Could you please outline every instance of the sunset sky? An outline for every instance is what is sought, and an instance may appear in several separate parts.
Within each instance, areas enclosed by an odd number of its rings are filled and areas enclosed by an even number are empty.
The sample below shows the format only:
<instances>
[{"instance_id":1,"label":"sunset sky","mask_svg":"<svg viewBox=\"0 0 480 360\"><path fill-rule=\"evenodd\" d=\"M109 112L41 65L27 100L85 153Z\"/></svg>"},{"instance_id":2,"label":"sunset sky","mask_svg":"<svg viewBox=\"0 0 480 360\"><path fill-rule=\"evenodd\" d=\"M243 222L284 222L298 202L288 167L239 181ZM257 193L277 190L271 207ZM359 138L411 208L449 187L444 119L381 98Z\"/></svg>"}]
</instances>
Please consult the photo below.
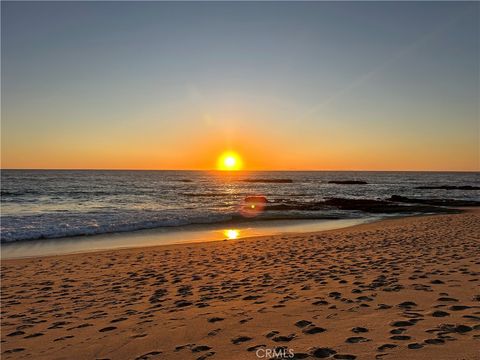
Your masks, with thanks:
<instances>
[{"instance_id":1,"label":"sunset sky","mask_svg":"<svg viewBox=\"0 0 480 360\"><path fill-rule=\"evenodd\" d=\"M246 170L480 170L479 87L479 2L210 2L206 3L116 2L2 2L2 113L1 152L2 168L173 169L213 169L223 151L234 151L240 155Z\"/></svg>"}]
</instances>

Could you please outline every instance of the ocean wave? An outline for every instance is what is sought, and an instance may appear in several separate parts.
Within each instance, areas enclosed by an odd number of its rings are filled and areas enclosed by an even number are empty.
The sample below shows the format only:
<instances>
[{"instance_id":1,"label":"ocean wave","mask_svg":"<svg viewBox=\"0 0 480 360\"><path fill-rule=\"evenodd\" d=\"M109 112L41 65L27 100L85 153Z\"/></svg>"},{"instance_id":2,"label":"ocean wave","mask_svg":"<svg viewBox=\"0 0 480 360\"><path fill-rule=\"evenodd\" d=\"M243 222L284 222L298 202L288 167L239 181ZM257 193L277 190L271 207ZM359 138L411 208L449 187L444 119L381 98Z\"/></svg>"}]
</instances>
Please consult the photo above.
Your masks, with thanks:
<instances>
[{"instance_id":1,"label":"ocean wave","mask_svg":"<svg viewBox=\"0 0 480 360\"><path fill-rule=\"evenodd\" d=\"M229 193L198 193L184 192L178 194L182 196L193 197L227 197L240 196L243 194L237 193L233 194Z\"/></svg>"},{"instance_id":2,"label":"ocean wave","mask_svg":"<svg viewBox=\"0 0 480 360\"><path fill-rule=\"evenodd\" d=\"M276 178L268 179L260 179L254 178L252 179L245 179L241 180L244 182L251 183L293 183L293 181L292 179L280 178L274 179Z\"/></svg>"},{"instance_id":3,"label":"ocean wave","mask_svg":"<svg viewBox=\"0 0 480 360\"><path fill-rule=\"evenodd\" d=\"M13 197L27 195L37 195L42 194L38 191L30 190L21 190L17 191L13 190L1 190L0 195L2 198L6 196L9 197Z\"/></svg>"},{"instance_id":4,"label":"ocean wave","mask_svg":"<svg viewBox=\"0 0 480 360\"><path fill-rule=\"evenodd\" d=\"M232 225L250 221L318 219L336 219L356 217L348 214L330 212L275 211L267 211L253 218L246 218L236 212L222 213L208 213L203 215L189 216L173 215L159 217L160 215L147 212L138 213L134 216L130 216L115 214L103 214L96 212L85 214L58 213L31 215L21 217L3 216L1 230L1 243L30 240L48 239L127 232L151 229L179 227L191 225L219 224Z\"/></svg>"}]
</instances>

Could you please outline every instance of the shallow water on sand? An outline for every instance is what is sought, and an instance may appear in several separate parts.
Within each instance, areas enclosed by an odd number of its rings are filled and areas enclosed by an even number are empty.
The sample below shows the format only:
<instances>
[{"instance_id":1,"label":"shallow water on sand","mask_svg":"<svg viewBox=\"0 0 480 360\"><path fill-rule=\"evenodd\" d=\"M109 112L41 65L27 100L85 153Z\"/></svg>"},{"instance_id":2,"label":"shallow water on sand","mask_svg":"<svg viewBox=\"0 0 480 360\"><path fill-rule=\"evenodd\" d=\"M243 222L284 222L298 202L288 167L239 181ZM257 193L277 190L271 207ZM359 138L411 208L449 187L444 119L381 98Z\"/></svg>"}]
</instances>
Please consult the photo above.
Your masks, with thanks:
<instances>
[{"instance_id":1,"label":"shallow water on sand","mask_svg":"<svg viewBox=\"0 0 480 360\"><path fill-rule=\"evenodd\" d=\"M215 224L200 226L194 225L177 228L163 228L123 233L105 234L101 235L25 241L21 241L2 244L1 258L6 259L67 254L124 248L141 247L224 240L233 241L251 237L273 235L283 233L310 232L328 230L352 226L376 220L376 217L355 219L323 220L294 220L288 221L276 220L245 223L224 227Z\"/></svg>"}]
</instances>

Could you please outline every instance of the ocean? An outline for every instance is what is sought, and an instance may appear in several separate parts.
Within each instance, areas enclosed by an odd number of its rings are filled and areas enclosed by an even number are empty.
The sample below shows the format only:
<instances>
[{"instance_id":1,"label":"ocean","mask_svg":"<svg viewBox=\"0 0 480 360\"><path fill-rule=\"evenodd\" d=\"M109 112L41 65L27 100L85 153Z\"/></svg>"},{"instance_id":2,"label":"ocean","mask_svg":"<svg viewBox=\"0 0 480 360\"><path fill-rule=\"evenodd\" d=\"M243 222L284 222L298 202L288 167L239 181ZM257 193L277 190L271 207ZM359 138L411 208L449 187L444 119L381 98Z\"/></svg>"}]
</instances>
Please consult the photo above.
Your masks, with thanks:
<instances>
[{"instance_id":1,"label":"ocean","mask_svg":"<svg viewBox=\"0 0 480 360\"><path fill-rule=\"evenodd\" d=\"M315 209L305 209L301 204L309 204L333 197L363 199L383 199L396 195L419 198L445 198L469 200L480 200L480 190L417 189L422 186L443 185L467 185L478 186L480 182L480 173L394 172L342 172L320 171L291 172L285 171L259 172L157 171L44 170L2 170L1 175L1 243L9 242L134 231L144 229L185 227L189 225L233 223L242 221L318 219L355 219L367 216L362 211L343 210L327 206ZM241 213L242 203L247 196L265 196L272 204L297 204L286 209L262 211L253 217L244 218ZM367 184L333 184L329 181L348 180L365 181Z\"/></svg>"}]
</instances>

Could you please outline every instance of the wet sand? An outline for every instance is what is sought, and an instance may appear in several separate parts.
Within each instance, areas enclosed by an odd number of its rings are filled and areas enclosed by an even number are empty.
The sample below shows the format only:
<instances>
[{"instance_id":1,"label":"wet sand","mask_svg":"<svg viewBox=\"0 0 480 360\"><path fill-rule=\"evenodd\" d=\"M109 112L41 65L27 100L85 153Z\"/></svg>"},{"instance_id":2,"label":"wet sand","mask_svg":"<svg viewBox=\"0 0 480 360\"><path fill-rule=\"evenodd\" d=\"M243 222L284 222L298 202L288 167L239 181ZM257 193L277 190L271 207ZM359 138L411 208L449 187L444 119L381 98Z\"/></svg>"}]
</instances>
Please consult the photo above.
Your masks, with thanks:
<instances>
[{"instance_id":1,"label":"wet sand","mask_svg":"<svg viewBox=\"0 0 480 360\"><path fill-rule=\"evenodd\" d=\"M2 359L264 359L275 350L278 355L283 346L287 356L293 352L296 359L480 359L480 211L475 209L461 214L426 216L387 220L352 227L316 233L280 235L250 239L106 251L100 252L2 261Z\"/></svg>"}]
</instances>

